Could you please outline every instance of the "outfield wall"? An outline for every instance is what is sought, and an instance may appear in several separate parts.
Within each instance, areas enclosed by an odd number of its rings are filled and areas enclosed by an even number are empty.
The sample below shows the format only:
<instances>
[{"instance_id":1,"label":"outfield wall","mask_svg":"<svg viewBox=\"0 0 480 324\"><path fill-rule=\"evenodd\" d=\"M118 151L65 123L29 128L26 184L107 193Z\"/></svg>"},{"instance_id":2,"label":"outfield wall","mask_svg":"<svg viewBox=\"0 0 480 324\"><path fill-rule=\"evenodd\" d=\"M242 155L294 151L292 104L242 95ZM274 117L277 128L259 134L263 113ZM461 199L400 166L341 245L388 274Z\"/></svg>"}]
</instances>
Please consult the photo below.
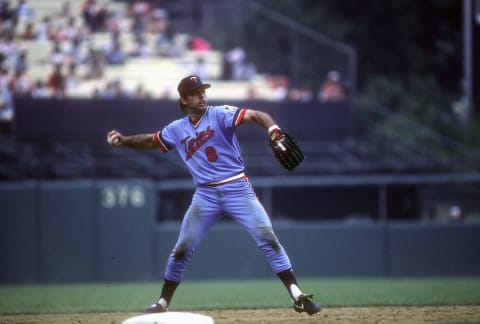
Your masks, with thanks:
<instances>
[{"instance_id":1,"label":"outfield wall","mask_svg":"<svg viewBox=\"0 0 480 324\"><path fill-rule=\"evenodd\" d=\"M16 182L0 184L0 283L30 283L161 280L166 258L175 242L179 227L178 222L159 222L155 213L161 202L156 194L155 184L147 180L113 181L86 181L60 182ZM326 222L301 222L276 219L273 215L276 232L289 254L298 276L307 277L345 276L350 277L392 276L480 276L480 224L462 224L456 225L413 222L378 222L356 223ZM222 278L264 278L272 275L267 263L246 232L236 224L225 221L214 227L195 254L186 275L189 279Z\"/></svg>"}]
</instances>

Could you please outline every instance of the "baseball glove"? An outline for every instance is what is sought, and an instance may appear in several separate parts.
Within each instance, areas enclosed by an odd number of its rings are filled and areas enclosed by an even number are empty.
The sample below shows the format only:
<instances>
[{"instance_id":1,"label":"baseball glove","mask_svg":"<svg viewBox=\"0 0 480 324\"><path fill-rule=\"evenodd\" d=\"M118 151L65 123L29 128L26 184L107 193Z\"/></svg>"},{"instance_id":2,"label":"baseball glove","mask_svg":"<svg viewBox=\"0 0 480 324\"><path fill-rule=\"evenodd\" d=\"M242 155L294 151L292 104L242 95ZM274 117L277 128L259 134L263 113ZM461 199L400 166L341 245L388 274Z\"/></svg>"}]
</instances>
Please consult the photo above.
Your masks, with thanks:
<instances>
[{"instance_id":1,"label":"baseball glove","mask_svg":"<svg viewBox=\"0 0 480 324\"><path fill-rule=\"evenodd\" d=\"M293 137L288 131L277 128L273 130L270 134L269 139L269 144L277 160L281 163L283 167L290 171L294 170L303 160L304 156L300 148Z\"/></svg>"}]
</instances>

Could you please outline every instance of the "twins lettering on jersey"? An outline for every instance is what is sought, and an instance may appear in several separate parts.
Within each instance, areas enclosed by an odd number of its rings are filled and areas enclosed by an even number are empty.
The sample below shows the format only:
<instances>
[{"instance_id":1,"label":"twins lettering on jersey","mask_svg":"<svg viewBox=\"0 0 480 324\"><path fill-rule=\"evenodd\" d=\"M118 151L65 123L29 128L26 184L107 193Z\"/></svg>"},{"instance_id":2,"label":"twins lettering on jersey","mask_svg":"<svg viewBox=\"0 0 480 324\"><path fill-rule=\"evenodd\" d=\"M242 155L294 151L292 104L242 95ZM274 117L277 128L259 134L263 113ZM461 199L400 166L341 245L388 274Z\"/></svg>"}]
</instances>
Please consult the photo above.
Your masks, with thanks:
<instances>
[{"instance_id":1,"label":"twins lettering on jersey","mask_svg":"<svg viewBox=\"0 0 480 324\"><path fill-rule=\"evenodd\" d=\"M181 142L184 147L186 154L185 161L188 161L193 155L197 151L215 135L215 130L211 129L209 125L205 131L200 131L197 136L196 138L192 138L189 136L181 140Z\"/></svg>"}]
</instances>

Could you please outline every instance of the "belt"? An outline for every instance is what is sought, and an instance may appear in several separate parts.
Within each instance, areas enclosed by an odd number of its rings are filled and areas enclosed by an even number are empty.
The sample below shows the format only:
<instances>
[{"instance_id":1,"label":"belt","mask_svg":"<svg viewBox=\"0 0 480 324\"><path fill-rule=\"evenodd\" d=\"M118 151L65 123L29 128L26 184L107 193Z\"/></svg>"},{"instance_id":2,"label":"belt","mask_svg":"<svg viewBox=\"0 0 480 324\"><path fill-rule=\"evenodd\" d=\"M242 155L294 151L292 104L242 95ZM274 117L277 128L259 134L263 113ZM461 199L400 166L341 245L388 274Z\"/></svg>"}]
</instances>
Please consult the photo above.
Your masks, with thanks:
<instances>
[{"instance_id":1,"label":"belt","mask_svg":"<svg viewBox=\"0 0 480 324\"><path fill-rule=\"evenodd\" d=\"M204 185L206 186L210 186L214 187L223 185L237 180L246 178L246 176L244 172L239 173L231 177L219 181L211 182Z\"/></svg>"}]
</instances>

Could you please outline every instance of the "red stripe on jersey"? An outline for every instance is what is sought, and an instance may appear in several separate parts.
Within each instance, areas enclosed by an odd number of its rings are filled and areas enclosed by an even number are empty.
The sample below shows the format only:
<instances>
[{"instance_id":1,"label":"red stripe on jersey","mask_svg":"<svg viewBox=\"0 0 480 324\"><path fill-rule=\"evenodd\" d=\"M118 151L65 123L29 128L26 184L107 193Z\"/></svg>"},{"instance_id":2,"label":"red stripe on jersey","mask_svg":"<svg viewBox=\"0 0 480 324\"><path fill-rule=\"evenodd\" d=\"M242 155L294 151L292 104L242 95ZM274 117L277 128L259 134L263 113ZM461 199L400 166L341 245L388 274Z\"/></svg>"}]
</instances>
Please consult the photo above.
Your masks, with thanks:
<instances>
[{"instance_id":1,"label":"red stripe on jersey","mask_svg":"<svg viewBox=\"0 0 480 324\"><path fill-rule=\"evenodd\" d=\"M242 108L236 119L235 124L236 127L240 125L242 122L245 114L247 110L246 108Z\"/></svg>"},{"instance_id":2,"label":"red stripe on jersey","mask_svg":"<svg viewBox=\"0 0 480 324\"><path fill-rule=\"evenodd\" d=\"M161 131L159 131L154 134L154 138L159 147L164 153L168 152L168 148L167 147L163 142L160 136Z\"/></svg>"}]
</instances>

